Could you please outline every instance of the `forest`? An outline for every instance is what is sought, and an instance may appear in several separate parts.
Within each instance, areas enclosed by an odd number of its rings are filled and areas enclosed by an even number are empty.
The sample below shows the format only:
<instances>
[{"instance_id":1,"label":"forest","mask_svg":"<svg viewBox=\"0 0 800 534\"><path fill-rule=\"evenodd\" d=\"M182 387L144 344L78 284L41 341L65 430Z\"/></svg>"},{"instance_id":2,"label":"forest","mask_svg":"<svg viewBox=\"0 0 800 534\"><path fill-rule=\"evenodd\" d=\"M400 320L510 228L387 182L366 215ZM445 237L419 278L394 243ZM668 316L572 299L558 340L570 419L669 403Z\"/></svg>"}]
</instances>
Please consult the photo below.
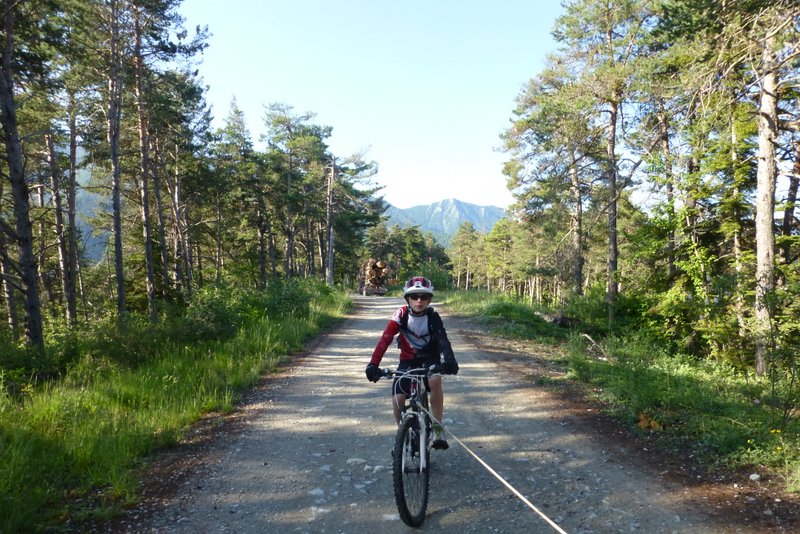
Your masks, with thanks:
<instances>
[{"instance_id":1,"label":"forest","mask_svg":"<svg viewBox=\"0 0 800 534\"><path fill-rule=\"evenodd\" d=\"M205 28L189 35L176 11L179 2L10 2L6 7L3 109L5 179L2 194L2 261L4 337L32 346L45 347L53 322L70 327L107 317L123 320L132 313L157 321L166 303L179 303L207 284L237 283L263 289L269 279L319 276L332 282L332 238L336 235L337 268L346 273L357 258L364 229L377 221L384 205L367 189L355 185L373 172L374 162L332 156L324 143L332 128L313 123L313 113L295 114L289 104L270 104L263 118L269 132L266 151L257 151L234 100L223 129L212 131L202 82L191 69L191 59L205 47ZM76 208L82 189L102 199L90 226L110 238L101 262L86 259Z\"/></svg>"},{"instance_id":2,"label":"forest","mask_svg":"<svg viewBox=\"0 0 800 534\"><path fill-rule=\"evenodd\" d=\"M792 0L567 0L552 32L559 46L509 106L510 128L499 133L507 156L504 172L516 200L506 217L485 235L464 224L446 249L416 228L389 227L382 216L386 204L371 180L379 165L361 155L333 155L326 143L333 129L283 102L264 105L264 150L258 149L234 100L222 129L213 129L204 84L194 69L193 59L208 45L206 28L184 28L176 0L27 0L4 3L0 68L0 122L3 130L0 190L0 407L0 414L89 359L96 365L104 349L135 365L151 357L141 339L201 340L224 336L256 309L307 316L312 294L329 295L333 288L354 290L364 261L371 256L388 260L398 278L424 271L443 290L482 291L580 323L593 338L622 342L634 334L671 358L714 363L747 380L768 384L779 416L772 429L792 429L800 402L800 222L795 210L800 176L800 5ZM85 192L101 199L90 223L109 240L99 261L89 258L78 206Z\"/></svg>"},{"instance_id":3,"label":"forest","mask_svg":"<svg viewBox=\"0 0 800 534\"><path fill-rule=\"evenodd\" d=\"M799 7L796 2L717 1L580 1L564 3L566 11L553 30L560 48L549 56L546 68L532 78L518 97L511 127L502 134L509 157L504 170L517 199L516 211L479 242L463 227L449 251L455 283L510 291L533 302L564 308L581 301L602 299L606 328L636 321L678 351L721 361L762 375L774 371L786 372L794 383L798 340L798 218L795 210L800 168L797 84Z\"/></svg>"}]
</instances>

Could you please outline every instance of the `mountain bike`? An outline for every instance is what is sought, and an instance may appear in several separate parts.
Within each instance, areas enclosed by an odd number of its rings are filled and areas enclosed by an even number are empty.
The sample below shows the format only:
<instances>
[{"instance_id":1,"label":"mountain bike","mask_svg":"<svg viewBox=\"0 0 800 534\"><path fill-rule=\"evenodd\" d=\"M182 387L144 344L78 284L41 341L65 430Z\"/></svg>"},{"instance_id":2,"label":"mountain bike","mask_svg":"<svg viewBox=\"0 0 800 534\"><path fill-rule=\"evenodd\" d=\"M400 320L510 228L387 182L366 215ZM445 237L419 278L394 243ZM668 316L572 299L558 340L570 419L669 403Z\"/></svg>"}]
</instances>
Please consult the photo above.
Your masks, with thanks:
<instances>
[{"instance_id":1,"label":"mountain bike","mask_svg":"<svg viewBox=\"0 0 800 534\"><path fill-rule=\"evenodd\" d=\"M424 520L427 507L429 491L430 459L433 437L433 417L430 413L428 403L428 391L424 380L439 371L439 365L407 370L384 370L384 377L396 377L402 379L409 379L411 393L405 405L401 408L402 414L395 441L393 452L393 483L395 499L401 519L408 525L415 527L420 526ZM399 379L395 384L395 394L399 393Z\"/></svg>"}]
</instances>

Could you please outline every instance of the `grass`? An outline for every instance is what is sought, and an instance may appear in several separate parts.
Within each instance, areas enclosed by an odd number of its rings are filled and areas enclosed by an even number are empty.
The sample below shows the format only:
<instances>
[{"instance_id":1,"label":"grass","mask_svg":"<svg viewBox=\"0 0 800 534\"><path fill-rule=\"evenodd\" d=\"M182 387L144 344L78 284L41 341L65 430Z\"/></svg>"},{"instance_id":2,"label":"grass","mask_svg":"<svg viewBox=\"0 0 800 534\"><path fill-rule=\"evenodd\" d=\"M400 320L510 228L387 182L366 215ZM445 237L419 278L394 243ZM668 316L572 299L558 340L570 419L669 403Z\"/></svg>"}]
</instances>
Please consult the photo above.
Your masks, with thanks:
<instances>
[{"instance_id":1,"label":"grass","mask_svg":"<svg viewBox=\"0 0 800 534\"><path fill-rule=\"evenodd\" d=\"M228 339L209 339L189 343L154 335L150 345L139 335L121 345L147 357L137 359L109 357L109 351L86 350L69 364L61 377L34 388L25 387L23 396L0 395L0 532L58 531L58 526L92 517L106 517L136 498L137 469L152 451L178 442L190 425L205 413L232 411L241 393L257 382L264 373L277 368L310 337L343 314L350 302L344 294L332 293L311 299L307 312L298 317L286 313L250 314ZM712 362L669 353L643 331L601 338L594 333L602 351L591 345L578 329L565 329L544 321L531 306L483 292L443 292L436 295L455 313L477 317L496 335L548 343L568 355L569 379L585 385L613 414L642 432L649 432L667 446L689 443L694 454L710 466L767 468L783 477L787 490L800 492L800 456L797 419L785 418L775 384ZM197 312L201 320L220 310L214 304ZM272 299L279 302L292 296L282 293ZM646 416L647 429L639 427Z\"/></svg>"},{"instance_id":2,"label":"grass","mask_svg":"<svg viewBox=\"0 0 800 534\"><path fill-rule=\"evenodd\" d=\"M640 329L598 337L596 328L590 329L598 344L589 341L580 328L565 329L542 321L531 306L484 292L448 294L446 303L457 313L478 317L489 325L492 334L517 339L529 339L559 347L568 355L567 379L584 385L588 395L600 400L610 414L625 422L638 432L647 432L665 447L690 447L692 454L710 468L765 469L782 478L788 491L800 491L800 425L796 417L786 417L786 398L791 399L774 380L734 369L711 360L670 353L652 336ZM589 320L577 324L591 325Z\"/></svg>"},{"instance_id":3,"label":"grass","mask_svg":"<svg viewBox=\"0 0 800 534\"><path fill-rule=\"evenodd\" d=\"M191 424L205 413L231 411L241 393L256 383L265 373L278 368L288 355L301 348L304 341L341 316L350 302L344 295L332 293L325 298L314 300L305 318L288 315L279 320L266 316L248 320L231 339L200 342L191 345L170 342L150 349L158 352L137 365L127 365L111 358L90 354L75 362L60 380L54 380L29 392L22 400L0 395L0 504L0 532L32 532L56 529L65 522L112 515L118 507L136 499L137 467L154 450L177 443Z\"/></svg>"},{"instance_id":4,"label":"grass","mask_svg":"<svg viewBox=\"0 0 800 534\"><path fill-rule=\"evenodd\" d=\"M517 300L500 295L492 294L480 289L480 291L463 291L443 292L437 297L446 300L448 307L455 312L476 317L480 317L494 335L516 339L534 339L546 343L557 343L565 341L569 338L569 331L547 321L535 312L543 312Z\"/></svg>"},{"instance_id":5,"label":"grass","mask_svg":"<svg viewBox=\"0 0 800 534\"><path fill-rule=\"evenodd\" d=\"M655 432L666 443L688 443L694 454L708 466L733 468L762 467L776 471L787 480L787 490L797 491L796 483L789 483L800 466L800 449L798 443L800 428L796 419L782 420L780 404L773 394L769 380L740 372L710 360L703 360L667 353L645 344L641 335L606 341L607 351L613 358L604 360L591 357L583 345L583 340L576 338L572 345L569 376L591 386L595 396L609 404L615 415L633 425L642 425L643 420L651 421L646 430Z\"/></svg>"}]
</instances>

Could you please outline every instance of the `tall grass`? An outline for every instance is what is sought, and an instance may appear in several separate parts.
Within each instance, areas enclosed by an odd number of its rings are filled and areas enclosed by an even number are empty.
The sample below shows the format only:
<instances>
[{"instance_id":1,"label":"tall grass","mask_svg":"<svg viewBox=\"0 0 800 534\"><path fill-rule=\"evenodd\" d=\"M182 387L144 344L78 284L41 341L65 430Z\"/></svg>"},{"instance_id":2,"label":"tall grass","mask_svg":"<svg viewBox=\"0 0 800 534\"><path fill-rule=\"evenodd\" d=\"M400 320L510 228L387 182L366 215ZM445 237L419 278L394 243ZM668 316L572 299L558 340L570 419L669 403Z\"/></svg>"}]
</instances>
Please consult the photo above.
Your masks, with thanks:
<instances>
[{"instance_id":1,"label":"tall grass","mask_svg":"<svg viewBox=\"0 0 800 534\"><path fill-rule=\"evenodd\" d=\"M450 309L456 313L479 317L484 321L493 334L516 339L535 339L540 342L551 343L566 341L569 336L569 330L561 328L545 320L538 312L543 312L544 308L535 308L525 303L511 297L490 293L484 290L476 291L458 291L446 292L438 298L444 299Z\"/></svg>"},{"instance_id":2,"label":"tall grass","mask_svg":"<svg viewBox=\"0 0 800 534\"><path fill-rule=\"evenodd\" d=\"M601 295L589 295L576 300L566 308L569 315L576 319L576 328L565 329L544 323L536 313L543 311L505 296L477 291L447 294L447 304L458 313L474 316L487 324L495 335L561 345L566 337L568 380L587 385L586 394L601 400L607 411L637 431L647 433L667 447L690 448L695 457L711 468L766 469L784 478L788 491L800 491L800 422L796 415L787 418L786 395L780 388L780 382L729 366L709 358L703 359L675 352L675 348L664 343L662 337L639 324L618 327L611 332L601 324L605 317Z\"/></svg>"},{"instance_id":3,"label":"tall grass","mask_svg":"<svg viewBox=\"0 0 800 534\"><path fill-rule=\"evenodd\" d=\"M800 465L800 425L795 418L787 423L781 421L781 407L775 403L769 380L735 370L731 367L711 360L669 353L643 331L621 337L607 338L604 343L604 352L610 358L597 358L582 338L577 337L571 342L570 377L592 385L593 395L603 400L618 417L659 437L666 443L679 443L690 446L694 454L707 465L738 468L761 466L777 470L788 480Z\"/></svg>"},{"instance_id":4,"label":"tall grass","mask_svg":"<svg viewBox=\"0 0 800 534\"><path fill-rule=\"evenodd\" d=\"M191 343L170 341L156 335L159 345L150 347L152 354L133 363L89 350L70 365L62 378L30 390L21 398L0 394L0 532L39 531L64 521L112 513L116 507L134 499L137 482L136 468L147 454L158 448L176 443L193 422L207 412L231 410L243 391L257 382L264 372L275 369L307 339L331 321L341 317L349 302L344 294L324 292L309 300L305 312L249 316L229 339L215 339Z\"/></svg>"}]
</instances>

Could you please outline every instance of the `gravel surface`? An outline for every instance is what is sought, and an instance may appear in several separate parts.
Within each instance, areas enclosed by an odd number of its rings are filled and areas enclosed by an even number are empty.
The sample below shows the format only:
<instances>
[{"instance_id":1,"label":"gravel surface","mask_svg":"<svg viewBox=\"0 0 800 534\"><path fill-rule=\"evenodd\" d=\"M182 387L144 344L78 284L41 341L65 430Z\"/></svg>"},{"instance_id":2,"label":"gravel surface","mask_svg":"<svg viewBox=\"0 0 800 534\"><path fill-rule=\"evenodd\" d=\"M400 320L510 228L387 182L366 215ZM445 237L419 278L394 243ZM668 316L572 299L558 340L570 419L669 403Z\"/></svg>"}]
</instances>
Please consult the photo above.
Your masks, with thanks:
<instances>
[{"instance_id":1,"label":"gravel surface","mask_svg":"<svg viewBox=\"0 0 800 534\"><path fill-rule=\"evenodd\" d=\"M388 382L369 383L362 373L384 326L401 299L358 296L352 314L334 330L318 338L294 363L253 390L233 416L200 422L184 444L164 453L152 466L143 489L143 502L112 522L91 528L98 532L218 533L403 533L414 531L400 521L393 498L390 450L394 437ZM485 348L487 340L466 331L440 307L460 368L459 375L445 377L445 423L450 434L450 451L433 451L428 514L421 530L461 533L537 533L556 532L542 514L568 533L683 533L788 532L792 529L769 529L733 513L720 513L717 504L707 501L695 483L683 484L656 458L654 464L639 444L597 433L592 422L602 420L590 405L577 406L529 379L504 351ZM473 452L536 507L528 507L468 452ZM395 366L396 350L390 349L381 366ZM768 505L757 499L740 505L759 507L758 514Z\"/></svg>"}]
</instances>

